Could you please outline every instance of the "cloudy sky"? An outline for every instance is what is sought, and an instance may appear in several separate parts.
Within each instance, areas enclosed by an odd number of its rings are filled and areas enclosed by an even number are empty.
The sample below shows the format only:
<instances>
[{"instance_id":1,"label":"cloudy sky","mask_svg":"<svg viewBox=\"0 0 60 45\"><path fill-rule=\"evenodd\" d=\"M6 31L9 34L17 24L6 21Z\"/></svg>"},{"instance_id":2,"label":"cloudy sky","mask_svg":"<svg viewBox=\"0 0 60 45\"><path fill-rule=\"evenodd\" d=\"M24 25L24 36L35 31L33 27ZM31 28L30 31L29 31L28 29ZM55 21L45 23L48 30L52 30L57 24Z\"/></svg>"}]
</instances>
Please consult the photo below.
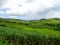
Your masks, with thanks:
<instances>
[{"instance_id":1,"label":"cloudy sky","mask_svg":"<svg viewBox=\"0 0 60 45\"><path fill-rule=\"evenodd\" d=\"M60 18L60 0L0 0L0 17L7 18L14 18L19 19L30 20L35 19L33 20L37 19L41 19L46 18L44 19L51 18Z\"/></svg>"}]
</instances>

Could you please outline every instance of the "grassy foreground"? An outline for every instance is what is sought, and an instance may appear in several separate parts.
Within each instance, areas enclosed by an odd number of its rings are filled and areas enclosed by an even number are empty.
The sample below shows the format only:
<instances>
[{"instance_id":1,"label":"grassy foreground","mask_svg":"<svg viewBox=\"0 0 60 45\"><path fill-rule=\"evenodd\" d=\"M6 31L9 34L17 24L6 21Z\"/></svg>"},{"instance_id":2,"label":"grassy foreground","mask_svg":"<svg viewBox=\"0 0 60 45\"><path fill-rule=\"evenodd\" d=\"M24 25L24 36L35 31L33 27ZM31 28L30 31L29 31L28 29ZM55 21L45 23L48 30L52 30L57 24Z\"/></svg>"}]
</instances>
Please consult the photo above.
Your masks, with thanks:
<instances>
[{"instance_id":1,"label":"grassy foreground","mask_svg":"<svg viewBox=\"0 0 60 45\"><path fill-rule=\"evenodd\" d=\"M0 22L0 45L60 45L60 19L52 19L44 20L46 19L40 20L26 21L19 20L9 19L2 19L1 17Z\"/></svg>"}]
</instances>

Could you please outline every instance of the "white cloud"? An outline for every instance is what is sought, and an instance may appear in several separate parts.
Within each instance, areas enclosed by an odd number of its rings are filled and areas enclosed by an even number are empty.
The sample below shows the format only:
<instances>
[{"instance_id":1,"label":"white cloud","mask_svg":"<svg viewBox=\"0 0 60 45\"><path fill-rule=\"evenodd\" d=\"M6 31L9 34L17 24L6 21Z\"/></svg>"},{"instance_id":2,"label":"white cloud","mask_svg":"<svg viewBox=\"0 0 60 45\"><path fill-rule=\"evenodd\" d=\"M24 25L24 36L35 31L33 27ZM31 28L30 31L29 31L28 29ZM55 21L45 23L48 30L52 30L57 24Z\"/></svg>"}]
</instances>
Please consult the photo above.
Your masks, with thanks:
<instances>
[{"instance_id":1,"label":"white cloud","mask_svg":"<svg viewBox=\"0 0 60 45\"><path fill-rule=\"evenodd\" d=\"M57 11L54 12L52 11L48 13L46 17L47 19L50 18L60 18L60 11L55 12Z\"/></svg>"},{"instance_id":2,"label":"white cloud","mask_svg":"<svg viewBox=\"0 0 60 45\"><path fill-rule=\"evenodd\" d=\"M37 19L46 18L55 17L59 17L60 13L59 14L60 11L57 11L60 9L59 5L60 7L60 0L4 0L7 2L1 6L0 9L3 8L10 8L10 10L8 10L5 12L5 14L9 15L15 15L16 18L17 14L19 16L20 14L20 16L23 15L24 17L22 18L27 19L27 18L30 19ZM4 13L1 10L0 13ZM15 16L11 16L13 17ZM3 9L3 11L4 11L4 10ZM58 14L58 15L57 16L57 14ZM20 17L18 17L18 18L19 18Z\"/></svg>"},{"instance_id":3,"label":"white cloud","mask_svg":"<svg viewBox=\"0 0 60 45\"><path fill-rule=\"evenodd\" d=\"M3 11L1 11L0 14L3 14Z\"/></svg>"},{"instance_id":4,"label":"white cloud","mask_svg":"<svg viewBox=\"0 0 60 45\"><path fill-rule=\"evenodd\" d=\"M11 10L7 12L10 14L13 13L13 14L17 13L15 14L21 14L29 12L27 11L32 11L32 12L36 11L40 9L42 10L44 8L52 7L54 5L52 1L50 0L35 0L31 3L27 3L26 1L28 0L7 0L7 4L6 2L2 7L7 8L5 7L10 8L11 8ZM22 5L22 7L17 6L19 5Z\"/></svg>"}]
</instances>

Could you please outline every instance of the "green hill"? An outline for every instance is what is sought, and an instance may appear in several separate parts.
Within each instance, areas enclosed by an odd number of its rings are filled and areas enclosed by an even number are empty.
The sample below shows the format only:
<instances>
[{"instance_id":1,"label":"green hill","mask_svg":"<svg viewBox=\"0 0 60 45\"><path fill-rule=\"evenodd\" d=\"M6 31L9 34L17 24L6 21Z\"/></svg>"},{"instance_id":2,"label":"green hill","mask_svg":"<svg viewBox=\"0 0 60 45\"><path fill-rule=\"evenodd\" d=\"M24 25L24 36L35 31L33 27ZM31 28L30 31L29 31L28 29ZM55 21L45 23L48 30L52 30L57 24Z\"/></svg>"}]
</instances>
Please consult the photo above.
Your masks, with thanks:
<instances>
[{"instance_id":1,"label":"green hill","mask_svg":"<svg viewBox=\"0 0 60 45\"><path fill-rule=\"evenodd\" d=\"M35 20L31 20L29 21L25 20L11 19L6 19L0 18L0 45L60 45L60 19L56 18L51 19L47 19Z\"/></svg>"}]
</instances>

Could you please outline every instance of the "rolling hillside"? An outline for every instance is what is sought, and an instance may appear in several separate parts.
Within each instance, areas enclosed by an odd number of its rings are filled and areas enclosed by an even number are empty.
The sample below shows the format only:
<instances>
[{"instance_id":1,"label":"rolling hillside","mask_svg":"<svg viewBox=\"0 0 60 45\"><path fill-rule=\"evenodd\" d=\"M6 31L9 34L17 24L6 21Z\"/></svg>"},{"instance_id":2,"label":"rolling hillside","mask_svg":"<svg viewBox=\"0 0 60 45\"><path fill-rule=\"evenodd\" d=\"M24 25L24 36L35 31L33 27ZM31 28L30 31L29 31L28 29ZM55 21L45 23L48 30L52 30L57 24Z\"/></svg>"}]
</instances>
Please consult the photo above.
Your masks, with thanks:
<instances>
[{"instance_id":1,"label":"rolling hillside","mask_svg":"<svg viewBox=\"0 0 60 45\"><path fill-rule=\"evenodd\" d=\"M60 19L56 18L51 19L47 19L35 20L31 20L29 21L25 20L11 19L6 19L0 18L0 45L60 45Z\"/></svg>"}]
</instances>

